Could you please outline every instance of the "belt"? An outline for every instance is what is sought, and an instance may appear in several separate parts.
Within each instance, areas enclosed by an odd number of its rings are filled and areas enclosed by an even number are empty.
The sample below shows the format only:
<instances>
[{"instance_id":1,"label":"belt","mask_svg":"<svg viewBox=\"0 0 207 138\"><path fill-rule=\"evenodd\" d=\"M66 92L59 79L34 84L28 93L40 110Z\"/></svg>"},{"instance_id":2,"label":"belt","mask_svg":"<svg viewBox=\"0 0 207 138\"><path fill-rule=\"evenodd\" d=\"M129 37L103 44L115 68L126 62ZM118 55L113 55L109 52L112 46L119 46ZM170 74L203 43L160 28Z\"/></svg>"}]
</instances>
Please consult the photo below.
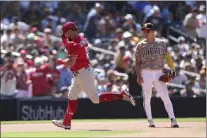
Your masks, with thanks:
<instances>
[{"instance_id":1,"label":"belt","mask_svg":"<svg viewBox=\"0 0 207 138\"><path fill-rule=\"evenodd\" d=\"M79 74L82 70L82 69L86 69L92 66L90 64L88 65L87 66L80 69L76 71L72 71L72 72L74 75L75 76Z\"/></svg>"}]
</instances>

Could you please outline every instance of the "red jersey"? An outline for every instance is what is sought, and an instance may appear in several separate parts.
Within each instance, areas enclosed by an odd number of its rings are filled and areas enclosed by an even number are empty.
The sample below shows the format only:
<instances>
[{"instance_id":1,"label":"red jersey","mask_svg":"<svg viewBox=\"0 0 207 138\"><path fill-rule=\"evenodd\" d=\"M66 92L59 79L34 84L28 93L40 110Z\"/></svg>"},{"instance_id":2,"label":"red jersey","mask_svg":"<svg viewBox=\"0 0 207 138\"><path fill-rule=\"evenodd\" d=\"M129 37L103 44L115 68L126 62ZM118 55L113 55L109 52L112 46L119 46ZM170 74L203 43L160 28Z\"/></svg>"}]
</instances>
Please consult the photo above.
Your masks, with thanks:
<instances>
[{"instance_id":1,"label":"red jersey","mask_svg":"<svg viewBox=\"0 0 207 138\"><path fill-rule=\"evenodd\" d=\"M62 38L64 44L66 49L67 49L68 55L77 55L77 57L75 65L71 67L71 71L76 71L81 69L82 68L86 67L90 64L88 54L88 49L87 51L88 46L88 42L86 38L80 36L76 36L72 41L73 42L68 42L67 38Z\"/></svg>"},{"instance_id":2,"label":"red jersey","mask_svg":"<svg viewBox=\"0 0 207 138\"><path fill-rule=\"evenodd\" d=\"M41 96L46 95L49 91L50 87L47 82L46 79L46 72L45 74L44 70L40 69L35 70L37 71L32 72L29 74L29 78L28 79L32 81L32 90L33 96Z\"/></svg>"},{"instance_id":3,"label":"red jersey","mask_svg":"<svg viewBox=\"0 0 207 138\"><path fill-rule=\"evenodd\" d=\"M60 76L60 71L55 68L56 69L52 69L47 66L49 65L43 65L41 69L44 70L44 71L46 75L50 74L52 76L52 80L55 81L53 82L57 84L58 80L59 82Z\"/></svg>"},{"instance_id":4,"label":"red jersey","mask_svg":"<svg viewBox=\"0 0 207 138\"><path fill-rule=\"evenodd\" d=\"M54 81L57 81L59 79L60 73L58 70L54 69L54 70L49 68L48 65L43 65L41 68L35 71L30 73L29 77L30 78L28 79L32 81L33 89L33 96L39 96L46 95L50 90L51 86L49 85L47 79L46 81L46 76L47 74L51 74L53 77Z\"/></svg>"}]
</instances>

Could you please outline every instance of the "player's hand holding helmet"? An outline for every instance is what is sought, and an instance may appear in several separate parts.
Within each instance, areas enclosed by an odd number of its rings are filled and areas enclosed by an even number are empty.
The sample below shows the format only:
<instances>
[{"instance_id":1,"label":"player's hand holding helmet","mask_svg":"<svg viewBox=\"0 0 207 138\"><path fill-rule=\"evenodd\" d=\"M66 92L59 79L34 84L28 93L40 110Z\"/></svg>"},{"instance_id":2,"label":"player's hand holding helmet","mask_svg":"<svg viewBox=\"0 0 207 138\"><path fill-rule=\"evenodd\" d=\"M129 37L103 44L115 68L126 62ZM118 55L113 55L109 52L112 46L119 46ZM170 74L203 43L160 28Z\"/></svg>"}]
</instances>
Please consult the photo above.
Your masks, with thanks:
<instances>
[{"instance_id":1,"label":"player's hand holding helmet","mask_svg":"<svg viewBox=\"0 0 207 138\"><path fill-rule=\"evenodd\" d=\"M160 75L159 81L165 82L169 82L174 79L176 74L174 70L173 71L166 69L161 70L163 71L163 75L161 77Z\"/></svg>"}]
</instances>

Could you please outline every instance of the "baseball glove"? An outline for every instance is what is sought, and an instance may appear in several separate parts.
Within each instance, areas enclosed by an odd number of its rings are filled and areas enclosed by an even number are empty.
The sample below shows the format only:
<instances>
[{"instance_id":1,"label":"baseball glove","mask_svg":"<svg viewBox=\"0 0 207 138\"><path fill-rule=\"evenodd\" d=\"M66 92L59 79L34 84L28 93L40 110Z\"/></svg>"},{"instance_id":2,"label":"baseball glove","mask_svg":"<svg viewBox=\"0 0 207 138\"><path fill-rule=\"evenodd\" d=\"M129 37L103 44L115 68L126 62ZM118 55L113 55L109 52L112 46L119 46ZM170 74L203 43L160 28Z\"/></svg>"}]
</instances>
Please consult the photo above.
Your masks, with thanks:
<instances>
[{"instance_id":1,"label":"baseball glove","mask_svg":"<svg viewBox=\"0 0 207 138\"><path fill-rule=\"evenodd\" d=\"M163 69L163 74L164 75L160 76L159 81L165 82L169 82L174 79L175 75L175 71L167 70L168 69Z\"/></svg>"}]
</instances>

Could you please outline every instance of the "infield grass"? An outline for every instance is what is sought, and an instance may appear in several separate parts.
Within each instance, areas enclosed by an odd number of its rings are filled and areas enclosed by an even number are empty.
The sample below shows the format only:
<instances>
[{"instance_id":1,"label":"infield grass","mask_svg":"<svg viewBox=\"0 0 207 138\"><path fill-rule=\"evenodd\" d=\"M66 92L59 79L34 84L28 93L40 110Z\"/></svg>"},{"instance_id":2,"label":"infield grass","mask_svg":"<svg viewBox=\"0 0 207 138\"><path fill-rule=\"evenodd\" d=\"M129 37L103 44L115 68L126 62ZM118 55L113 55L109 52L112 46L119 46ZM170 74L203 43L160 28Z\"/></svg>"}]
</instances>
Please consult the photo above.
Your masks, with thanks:
<instances>
[{"instance_id":1,"label":"infield grass","mask_svg":"<svg viewBox=\"0 0 207 138\"><path fill-rule=\"evenodd\" d=\"M138 133L138 131L70 131L64 132L66 131L59 132L60 131L56 132L5 132L1 134L1 136L2 138L5 137L98 137L109 136L118 135L127 134Z\"/></svg>"}]
</instances>

